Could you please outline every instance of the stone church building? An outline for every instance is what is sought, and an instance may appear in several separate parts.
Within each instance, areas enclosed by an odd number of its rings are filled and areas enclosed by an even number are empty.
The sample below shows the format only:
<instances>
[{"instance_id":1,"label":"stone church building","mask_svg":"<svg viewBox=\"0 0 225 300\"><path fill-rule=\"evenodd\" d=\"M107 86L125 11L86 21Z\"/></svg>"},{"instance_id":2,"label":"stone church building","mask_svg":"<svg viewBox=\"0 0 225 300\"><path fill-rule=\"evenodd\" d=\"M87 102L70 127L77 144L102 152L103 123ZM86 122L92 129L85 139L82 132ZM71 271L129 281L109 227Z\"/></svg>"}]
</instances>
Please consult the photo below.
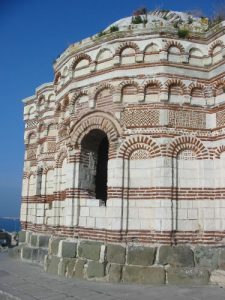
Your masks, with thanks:
<instances>
[{"instance_id":1,"label":"stone church building","mask_svg":"<svg viewBox=\"0 0 225 300\"><path fill-rule=\"evenodd\" d=\"M191 247L216 247L225 245L225 47L224 22L211 26L208 20L183 13L164 11L157 11L146 14L125 18L114 23L101 33L71 45L54 62L54 80L37 88L34 95L24 100L25 142L25 154L21 214L21 221L25 236L24 240L33 247L41 247L41 241L47 236L59 246L55 254L52 245L48 251L48 267L55 255L55 265L62 263L64 248L70 244L79 248L74 256L77 261L93 242L93 250L100 245L98 259L84 255L86 259L104 265L100 254L106 250L107 263L123 266L122 277L126 281L132 281L128 265L143 265L132 261L132 251L144 251L176 245L175 249L194 251ZM105 277L109 271L105 270L92 277ZM118 253L124 257L124 261L117 261ZM151 264L165 265L153 259ZM90 272L84 276L90 277Z\"/></svg>"}]
</instances>

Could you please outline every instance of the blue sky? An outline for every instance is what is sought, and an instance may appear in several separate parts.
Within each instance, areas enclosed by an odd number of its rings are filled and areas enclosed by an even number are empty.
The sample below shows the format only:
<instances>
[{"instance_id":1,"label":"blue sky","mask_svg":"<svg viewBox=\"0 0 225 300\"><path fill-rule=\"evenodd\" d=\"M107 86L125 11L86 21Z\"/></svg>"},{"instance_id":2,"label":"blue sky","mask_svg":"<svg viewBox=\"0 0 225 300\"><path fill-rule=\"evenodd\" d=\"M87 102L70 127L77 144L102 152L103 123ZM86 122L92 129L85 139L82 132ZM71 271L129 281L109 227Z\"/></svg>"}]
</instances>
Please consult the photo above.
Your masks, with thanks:
<instances>
[{"instance_id":1,"label":"blue sky","mask_svg":"<svg viewBox=\"0 0 225 300\"><path fill-rule=\"evenodd\" d=\"M23 143L23 110L22 99L32 95L37 87L43 83L52 81L53 77L52 63L57 56L72 43L99 32L118 19L131 15L134 10L144 6L151 10L156 7L161 8L182 11L190 11L196 9L200 9L207 15L211 13L216 1L194 1L190 1L118 0L109 1L105 0L0 0L0 99L1 103L0 116L0 216L18 216L19 212L22 176L24 148Z\"/></svg>"}]
</instances>

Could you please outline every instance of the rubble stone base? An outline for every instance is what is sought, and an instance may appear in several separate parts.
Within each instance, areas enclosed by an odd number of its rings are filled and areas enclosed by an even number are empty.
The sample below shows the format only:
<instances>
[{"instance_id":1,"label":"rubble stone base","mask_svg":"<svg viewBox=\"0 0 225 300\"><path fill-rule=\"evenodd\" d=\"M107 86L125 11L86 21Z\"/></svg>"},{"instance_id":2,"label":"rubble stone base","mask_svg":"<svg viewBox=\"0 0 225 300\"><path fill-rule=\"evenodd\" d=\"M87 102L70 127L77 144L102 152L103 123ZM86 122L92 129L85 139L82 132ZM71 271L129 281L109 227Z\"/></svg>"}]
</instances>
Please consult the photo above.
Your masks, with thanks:
<instances>
[{"instance_id":1,"label":"rubble stone base","mask_svg":"<svg viewBox=\"0 0 225 300\"><path fill-rule=\"evenodd\" d=\"M11 257L20 258L25 261L30 261L42 264L46 272L66 277L109 282L118 282L148 284L197 285L205 285L209 283L215 283L225 286L225 273L224 269L225 261L225 247L179 245L175 246L155 245L125 244L112 244L94 241L57 237L28 232L21 232L19 236L20 242L19 247L13 248L10 253Z\"/></svg>"}]
</instances>

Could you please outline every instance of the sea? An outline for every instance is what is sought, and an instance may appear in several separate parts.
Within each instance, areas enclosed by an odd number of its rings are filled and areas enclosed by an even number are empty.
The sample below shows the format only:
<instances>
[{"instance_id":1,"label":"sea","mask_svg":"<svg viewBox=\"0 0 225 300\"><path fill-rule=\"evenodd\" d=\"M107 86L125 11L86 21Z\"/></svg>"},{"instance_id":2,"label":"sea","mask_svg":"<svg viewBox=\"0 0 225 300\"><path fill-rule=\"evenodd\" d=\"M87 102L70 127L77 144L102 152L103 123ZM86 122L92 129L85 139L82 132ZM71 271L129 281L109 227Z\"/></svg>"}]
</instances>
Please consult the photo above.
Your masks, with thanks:
<instances>
[{"instance_id":1,"label":"sea","mask_svg":"<svg viewBox=\"0 0 225 300\"><path fill-rule=\"evenodd\" d=\"M0 217L0 230L4 230L10 232L16 232L20 231L21 227L20 221L19 218L4 217Z\"/></svg>"}]
</instances>

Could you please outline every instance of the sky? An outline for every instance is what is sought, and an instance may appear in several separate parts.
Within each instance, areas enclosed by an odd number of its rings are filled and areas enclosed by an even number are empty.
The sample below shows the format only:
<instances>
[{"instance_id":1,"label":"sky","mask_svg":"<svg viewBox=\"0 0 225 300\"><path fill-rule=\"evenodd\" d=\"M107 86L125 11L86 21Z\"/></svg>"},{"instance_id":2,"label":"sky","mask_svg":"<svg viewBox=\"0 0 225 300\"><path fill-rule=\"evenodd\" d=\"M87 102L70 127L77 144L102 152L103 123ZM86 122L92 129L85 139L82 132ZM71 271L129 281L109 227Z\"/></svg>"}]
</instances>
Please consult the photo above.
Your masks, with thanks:
<instances>
[{"instance_id":1,"label":"sky","mask_svg":"<svg viewBox=\"0 0 225 300\"><path fill-rule=\"evenodd\" d=\"M156 1L152 0L56 0L0 0L0 101L1 105L0 114L0 216L10 216L15 217L19 216L23 167L24 148L23 141L24 126L23 119L23 108L22 99L35 94L35 88L42 84L53 80L53 62L70 44L95 34L103 30L112 23L121 18L132 15L133 11L141 7L146 7L150 10L155 8L185 11L201 10L204 15L211 15L218 1L208 0L171 1L163 0Z\"/></svg>"}]
</instances>

